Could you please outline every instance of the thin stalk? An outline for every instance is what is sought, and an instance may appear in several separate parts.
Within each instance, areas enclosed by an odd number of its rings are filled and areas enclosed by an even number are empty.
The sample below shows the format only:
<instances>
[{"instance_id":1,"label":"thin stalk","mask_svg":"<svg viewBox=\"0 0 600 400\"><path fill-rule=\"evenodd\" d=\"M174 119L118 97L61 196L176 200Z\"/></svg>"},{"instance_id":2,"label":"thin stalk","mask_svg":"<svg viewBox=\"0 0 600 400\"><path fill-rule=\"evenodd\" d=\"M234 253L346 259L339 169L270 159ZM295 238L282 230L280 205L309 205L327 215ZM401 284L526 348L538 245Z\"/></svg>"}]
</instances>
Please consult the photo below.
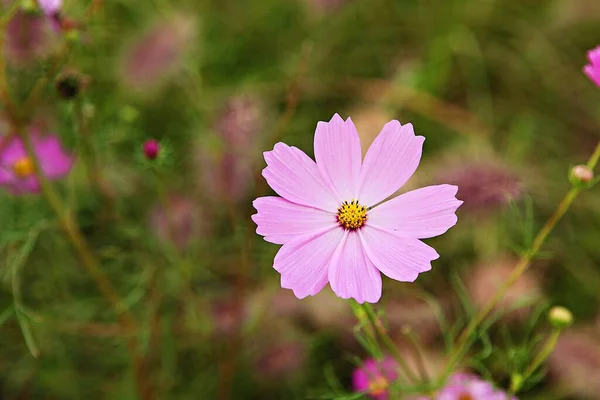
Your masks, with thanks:
<instances>
[{"instance_id":1,"label":"thin stalk","mask_svg":"<svg viewBox=\"0 0 600 400\"><path fill-rule=\"evenodd\" d=\"M98 263L72 217L64 209L57 191L41 172L40 165L30 139L27 135L20 135L24 142L28 157L33 161L35 168L35 174L41 185L43 194L49 204L55 213L63 230L74 246L82 262L90 275L94 279L103 295L115 310L120 322L128 332L136 330L137 323L129 311L123 305L118 294ZM133 366L137 392L143 400L152 400L153 394L145 379L147 375L142 357L139 356L139 348L137 338L132 336L128 342L128 348Z\"/></svg>"},{"instance_id":2,"label":"thin stalk","mask_svg":"<svg viewBox=\"0 0 600 400\"><path fill-rule=\"evenodd\" d=\"M380 321L375 314L369 303L364 303L360 305L366 314L371 324L381 339L401 368L407 378L415 384L418 384L418 378L416 377L406 361L399 351L396 345L385 331Z\"/></svg>"},{"instance_id":3,"label":"thin stalk","mask_svg":"<svg viewBox=\"0 0 600 400\"><path fill-rule=\"evenodd\" d=\"M527 381L527 380L540 366L550 355L554 350L561 333L561 329L554 329L540 352L536 356L532 362L525 371L522 376L522 378L518 384L511 388L511 394L515 394L521 389L521 385Z\"/></svg>"},{"instance_id":4,"label":"thin stalk","mask_svg":"<svg viewBox=\"0 0 600 400\"><path fill-rule=\"evenodd\" d=\"M444 382L467 351L472 337L478 327L502 299L522 274L530 267L532 259L536 256L549 235L560 220L568 210L581 191L579 187L572 187L559 204L554 212L538 233L528 251L522 256L506 281L498 290L492 298L476 315L470 322L459 338L457 345L454 351L450 356L444 372L441 376L441 382ZM600 159L600 141L587 163L588 167L593 170Z\"/></svg>"},{"instance_id":5,"label":"thin stalk","mask_svg":"<svg viewBox=\"0 0 600 400\"><path fill-rule=\"evenodd\" d=\"M424 352L419 340L416 334L412 329L408 328L403 330L403 334L408 340L413 347L416 358L416 362L422 381L427 389L430 385L430 378L425 364L424 357Z\"/></svg>"}]
</instances>

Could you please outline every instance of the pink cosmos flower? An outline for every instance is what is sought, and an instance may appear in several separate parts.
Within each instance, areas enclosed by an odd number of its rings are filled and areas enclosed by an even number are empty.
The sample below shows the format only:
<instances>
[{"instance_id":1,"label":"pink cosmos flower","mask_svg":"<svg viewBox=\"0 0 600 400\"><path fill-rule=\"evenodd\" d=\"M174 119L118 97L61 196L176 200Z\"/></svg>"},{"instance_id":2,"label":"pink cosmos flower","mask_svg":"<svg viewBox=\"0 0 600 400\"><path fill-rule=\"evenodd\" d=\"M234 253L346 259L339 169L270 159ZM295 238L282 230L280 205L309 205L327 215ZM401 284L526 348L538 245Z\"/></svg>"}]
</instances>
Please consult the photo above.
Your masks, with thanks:
<instances>
[{"instance_id":1,"label":"pink cosmos flower","mask_svg":"<svg viewBox=\"0 0 600 400\"><path fill-rule=\"evenodd\" d=\"M587 55L590 63L584 67L584 73L600 88L600 45L594 49L589 51Z\"/></svg>"},{"instance_id":2,"label":"pink cosmos flower","mask_svg":"<svg viewBox=\"0 0 600 400\"><path fill-rule=\"evenodd\" d=\"M373 359L369 359L364 362L362 366L354 370L352 378L354 391L368 394L372 399L379 400L388 400L388 388L398 377L397 369L398 365L394 359L389 356L380 361Z\"/></svg>"},{"instance_id":3,"label":"pink cosmos flower","mask_svg":"<svg viewBox=\"0 0 600 400\"><path fill-rule=\"evenodd\" d=\"M13 194L18 195L40 192L40 183L35 174L35 166L33 160L28 156L22 139L15 135L0 142L0 184ZM74 157L63 150L58 137L53 135L43 136L33 134L31 140L43 174L49 179L53 180L65 177L70 171L73 165Z\"/></svg>"},{"instance_id":4,"label":"pink cosmos flower","mask_svg":"<svg viewBox=\"0 0 600 400\"><path fill-rule=\"evenodd\" d=\"M475 375L464 373L456 373L451 378L448 384L436 395L435 400L516 400L516 397L507 395L505 392L495 389L492 384Z\"/></svg>"},{"instance_id":5,"label":"pink cosmos flower","mask_svg":"<svg viewBox=\"0 0 600 400\"><path fill-rule=\"evenodd\" d=\"M298 298L316 294L329 282L334 292L341 298L353 298L360 303L379 301L382 287L381 273L395 280L413 282L420 273L431 270L431 261L439 258L438 252L418 239L430 238L444 233L458 221L455 212L462 202L455 198L458 188L451 185L431 186L408 192L386 202L382 202L396 192L414 173L420 161L424 137L415 135L411 124L401 125L396 119L385 125L362 161L360 140L356 128L349 117L345 122L337 113L330 121L317 123L314 142L316 163L300 150L278 142L272 151L263 153L268 166L261 172L268 183L281 197L260 197L252 203L258 212L251 217L257 225L257 232L270 242L283 245L274 259L274 267L281 275L282 288L292 289Z\"/></svg>"}]
</instances>

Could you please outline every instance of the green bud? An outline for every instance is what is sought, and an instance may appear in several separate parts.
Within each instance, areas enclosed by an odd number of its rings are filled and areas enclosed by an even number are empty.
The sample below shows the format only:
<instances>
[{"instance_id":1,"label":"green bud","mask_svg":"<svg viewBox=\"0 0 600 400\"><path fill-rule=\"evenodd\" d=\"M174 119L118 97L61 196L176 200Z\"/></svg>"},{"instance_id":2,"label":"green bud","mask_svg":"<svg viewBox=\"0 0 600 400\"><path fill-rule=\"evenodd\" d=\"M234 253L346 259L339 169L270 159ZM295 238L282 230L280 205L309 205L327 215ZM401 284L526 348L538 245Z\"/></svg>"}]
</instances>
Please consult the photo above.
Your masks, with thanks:
<instances>
[{"instance_id":1,"label":"green bud","mask_svg":"<svg viewBox=\"0 0 600 400\"><path fill-rule=\"evenodd\" d=\"M564 329L572 325L574 320L572 313L567 308L560 306L555 306L550 309L548 316L548 319L550 323L554 328L559 329Z\"/></svg>"},{"instance_id":2,"label":"green bud","mask_svg":"<svg viewBox=\"0 0 600 400\"><path fill-rule=\"evenodd\" d=\"M36 1L34 0L23 0L21 3L21 9L27 13L31 13L38 12L39 9Z\"/></svg>"},{"instance_id":3,"label":"green bud","mask_svg":"<svg viewBox=\"0 0 600 400\"><path fill-rule=\"evenodd\" d=\"M519 391L522 386L524 382L524 378L522 374L518 373L514 373L511 377L511 382L510 387L512 392L516 392Z\"/></svg>"}]
</instances>

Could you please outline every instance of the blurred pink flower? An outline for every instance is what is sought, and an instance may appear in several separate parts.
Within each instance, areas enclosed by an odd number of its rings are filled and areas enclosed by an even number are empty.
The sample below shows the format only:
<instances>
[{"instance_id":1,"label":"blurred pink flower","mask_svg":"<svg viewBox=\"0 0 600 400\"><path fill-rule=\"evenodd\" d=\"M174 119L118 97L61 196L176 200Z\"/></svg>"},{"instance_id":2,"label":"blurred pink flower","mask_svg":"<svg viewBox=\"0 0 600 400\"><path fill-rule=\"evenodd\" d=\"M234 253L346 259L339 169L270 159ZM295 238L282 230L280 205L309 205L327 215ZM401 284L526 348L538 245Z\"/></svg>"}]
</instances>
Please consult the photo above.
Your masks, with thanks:
<instances>
[{"instance_id":1,"label":"blurred pink flower","mask_svg":"<svg viewBox=\"0 0 600 400\"><path fill-rule=\"evenodd\" d=\"M587 64L584 68L584 72L589 78L594 83L600 88L600 45L594 49L589 51L587 55L589 60L590 64Z\"/></svg>"},{"instance_id":2,"label":"blurred pink flower","mask_svg":"<svg viewBox=\"0 0 600 400\"><path fill-rule=\"evenodd\" d=\"M392 279L413 282L420 273L431 270L431 261L440 257L435 250L419 240L441 235L458 222L455 212L462 202L455 198L458 187L450 185L430 186L406 193L379 205L399 189L414 173L420 161L424 137L415 135L411 124L403 125L394 120L385 125L362 161L359 135L350 118L346 122L337 114L328 122L318 122L315 135L315 151L316 163L300 150L278 142L273 150L264 153L267 166L262 173L268 183L281 197L261 197L252 202L258 213L251 217L257 225L257 232L270 242L283 245L274 259L274 267L281 275L282 288L292 289L298 298L316 294L329 282L334 292L341 298L353 298L359 302L377 302L381 296L382 287L381 272Z\"/></svg>"},{"instance_id":3,"label":"blurred pink flower","mask_svg":"<svg viewBox=\"0 0 600 400\"><path fill-rule=\"evenodd\" d=\"M372 359L368 359L359 367L354 370L352 378L353 386L354 391L368 394L372 399L379 400L388 400L389 387L398 377L398 364L393 358L386 356L383 360L379 361Z\"/></svg>"},{"instance_id":4,"label":"blurred pink flower","mask_svg":"<svg viewBox=\"0 0 600 400\"><path fill-rule=\"evenodd\" d=\"M512 272L517 261L509 257L503 257L488 263L483 263L473 268L466 283L468 290L472 297L474 304L478 307L482 307L489 302L500 286L506 282ZM507 292L500 303L496 306L496 310L506 310L525 300L537 299L541 299L543 295L542 289L536 275L530 272L525 272ZM524 307L502 315L509 320L522 320L528 317L530 308Z\"/></svg>"},{"instance_id":5,"label":"blurred pink flower","mask_svg":"<svg viewBox=\"0 0 600 400\"><path fill-rule=\"evenodd\" d=\"M180 195L170 195L166 205L161 204L156 206L151 216L151 227L159 238L166 242L170 241L181 250L185 249L196 235L200 235L201 231L199 209L198 205L191 199Z\"/></svg>"},{"instance_id":6,"label":"blurred pink flower","mask_svg":"<svg viewBox=\"0 0 600 400\"><path fill-rule=\"evenodd\" d=\"M598 338L598 332L589 332L574 330L562 332L554 351L549 358L549 374L556 380L558 384L566 389L570 393L579 397L593 399L597 399L600 392L600 341Z\"/></svg>"},{"instance_id":7,"label":"blurred pink flower","mask_svg":"<svg viewBox=\"0 0 600 400\"><path fill-rule=\"evenodd\" d=\"M54 49L55 40L55 35L52 35L50 21L43 16L31 14L24 11L18 11L9 22L6 28L6 45L5 50L8 61L23 64L29 63L39 58L43 58L51 54Z\"/></svg>"},{"instance_id":8,"label":"blurred pink flower","mask_svg":"<svg viewBox=\"0 0 600 400\"><path fill-rule=\"evenodd\" d=\"M232 296L217 299L211 303L210 311L215 331L217 337L229 336L234 334L241 328L248 316L248 310L245 302L241 302Z\"/></svg>"},{"instance_id":9,"label":"blurred pink flower","mask_svg":"<svg viewBox=\"0 0 600 400\"><path fill-rule=\"evenodd\" d=\"M17 195L40 192L40 183L35 174L35 168L34 161L28 156L22 139L16 136L5 137L0 143L0 186L4 186L11 193ZM44 176L51 180L63 178L69 173L73 165L74 157L63 150L58 137L54 135L42 136L36 133L31 136L32 145Z\"/></svg>"},{"instance_id":10,"label":"blurred pink flower","mask_svg":"<svg viewBox=\"0 0 600 400\"><path fill-rule=\"evenodd\" d=\"M472 374L462 373L455 373L450 379L446 386L435 395L435 400L516 400L516 397L510 396L502 390L495 389L493 385L477 376Z\"/></svg>"},{"instance_id":11,"label":"blurred pink flower","mask_svg":"<svg viewBox=\"0 0 600 400\"><path fill-rule=\"evenodd\" d=\"M259 100L250 94L240 94L232 97L228 99L217 123L217 132L224 142L233 149L236 154L253 154L263 122L263 114L261 105Z\"/></svg>"},{"instance_id":12,"label":"blurred pink flower","mask_svg":"<svg viewBox=\"0 0 600 400\"><path fill-rule=\"evenodd\" d=\"M259 100L253 96L248 94L232 96L226 103L216 124L216 132L222 142L221 148L212 150L204 146L200 149L198 156L201 182L211 198L227 203L231 202L235 203L247 199L249 192L253 185L253 180L257 162L256 154L260 144L260 134L264 119L262 107Z\"/></svg>"},{"instance_id":13,"label":"blurred pink flower","mask_svg":"<svg viewBox=\"0 0 600 400\"><path fill-rule=\"evenodd\" d=\"M257 373L258 379L265 379L271 382L277 380L292 378L296 372L301 371L306 361L306 347L301 341L286 341L269 347L264 352L258 359L254 367Z\"/></svg>"},{"instance_id":14,"label":"blurred pink flower","mask_svg":"<svg viewBox=\"0 0 600 400\"><path fill-rule=\"evenodd\" d=\"M505 167L483 162L476 162L474 163L464 163L455 168L445 169L439 176L440 181L446 182L457 185L459 188L458 196L465 202L463 207L467 210L478 211L490 211L506 205L511 201L517 200L521 197L522 187L520 180Z\"/></svg>"},{"instance_id":15,"label":"blurred pink flower","mask_svg":"<svg viewBox=\"0 0 600 400\"><path fill-rule=\"evenodd\" d=\"M192 43L196 30L195 21L189 17L180 15L169 20L158 21L154 26L134 43L125 55L122 73L125 84L131 88L140 90L154 88L164 78L169 76L176 71L184 54Z\"/></svg>"},{"instance_id":16,"label":"blurred pink flower","mask_svg":"<svg viewBox=\"0 0 600 400\"><path fill-rule=\"evenodd\" d=\"M49 17L52 17L56 15L60 10L62 6L62 0L38 0L38 4L40 8L45 15Z\"/></svg>"}]
</instances>

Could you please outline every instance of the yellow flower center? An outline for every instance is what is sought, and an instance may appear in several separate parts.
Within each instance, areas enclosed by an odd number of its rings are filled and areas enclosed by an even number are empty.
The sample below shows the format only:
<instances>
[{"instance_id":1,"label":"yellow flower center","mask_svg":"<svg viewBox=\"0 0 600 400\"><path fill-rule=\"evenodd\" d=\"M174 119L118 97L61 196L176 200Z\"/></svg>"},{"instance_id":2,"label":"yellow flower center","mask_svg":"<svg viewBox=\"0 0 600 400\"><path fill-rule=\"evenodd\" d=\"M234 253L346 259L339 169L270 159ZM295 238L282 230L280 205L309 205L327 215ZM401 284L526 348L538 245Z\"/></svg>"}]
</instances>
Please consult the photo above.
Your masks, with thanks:
<instances>
[{"instance_id":1,"label":"yellow flower center","mask_svg":"<svg viewBox=\"0 0 600 400\"><path fill-rule=\"evenodd\" d=\"M474 400L474 399L471 394L467 393L462 393L458 398L458 400Z\"/></svg>"},{"instance_id":2,"label":"yellow flower center","mask_svg":"<svg viewBox=\"0 0 600 400\"><path fill-rule=\"evenodd\" d=\"M369 394L373 395L374 396L379 396L385 394L388 388L389 384L389 383L386 378L385 378L381 376L376 376L369 384Z\"/></svg>"},{"instance_id":3,"label":"yellow flower center","mask_svg":"<svg viewBox=\"0 0 600 400\"><path fill-rule=\"evenodd\" d=\"M24 157L16 162L12 167L15 175L20 178L25 178L30 176L34 174L35 170L35 166L32 160L28 157Z\"/></svg>"},{"instance_id":4,"label":"yellow flower center","mask_svg":"<svg viewBox=\"0 0 600 400\"><path fill-rule=\"evenodd\" d=\"M367 218L367 207L360 205L355 199L349 203L346 200L338 210L337 217L339 224L346 229L351 230L357 229L363 226Z\"/></svg>"}]
</instances>

